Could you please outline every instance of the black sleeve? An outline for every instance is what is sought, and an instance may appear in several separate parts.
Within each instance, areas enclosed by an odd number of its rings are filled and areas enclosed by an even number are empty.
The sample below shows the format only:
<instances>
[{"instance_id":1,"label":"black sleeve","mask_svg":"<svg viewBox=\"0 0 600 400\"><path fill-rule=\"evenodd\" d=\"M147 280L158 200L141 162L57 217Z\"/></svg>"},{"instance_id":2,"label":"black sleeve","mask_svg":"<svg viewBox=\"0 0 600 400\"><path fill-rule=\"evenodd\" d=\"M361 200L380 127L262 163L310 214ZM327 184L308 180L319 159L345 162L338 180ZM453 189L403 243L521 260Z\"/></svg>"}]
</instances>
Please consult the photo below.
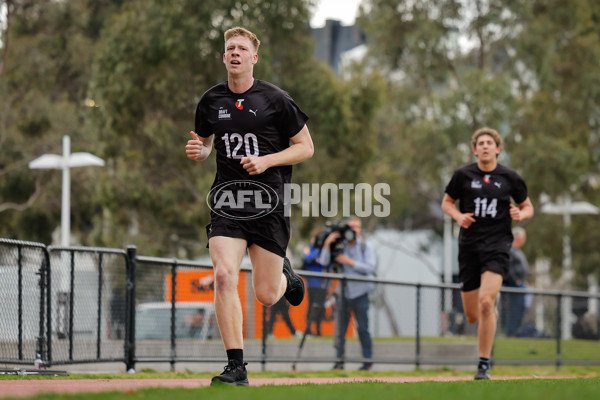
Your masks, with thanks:
<instances>
[{"instance_id":1,"label":"black sleeve","mask_svg":"<svg viewBox=\"0 0 600 400\"><path fill-rule=\"evenodd\" d=\"M201 137L206 138L210 136L214 133L212 127L207 118L209 109L208 104L207 94L205 93L202 97L196 108L195 121L195 132Z\"/></svg>"},{"instance_id":2,"label":"black sleeve","mask_svg":"<svg viewBox=\"0 0 600 400\"><path fill-rule=\"evenodd\" d=\"M450 181L446 187L445 191L452 199L457 200L461 197L461 180L462 182L460 170L454 171L454 173Z\"/></svg>"},{"instance_id":3,"label":"black sleeve","mask_svg":"<svg viewBox=\"0 0 600 400\"><path fill-rule=\"evenodd\" d=\"M297 105L288 93L283 90L279 100L279 105L278 110L279 118L278 129L281 134L289 138L294 136L305 126L308 117Z\"/></svg>"},{"instance_id":4,"label":"black sleeve","mask_svg":"<svg viewBox=\"0 0 600 400\"><path fill-rule=\"evenodd\" d=\"M528 192L526 184L522 178L515 172L513 181L512 186L511 196L517 204L519 204L526 200L528 196Z\"/></svg>"}]
</instances>

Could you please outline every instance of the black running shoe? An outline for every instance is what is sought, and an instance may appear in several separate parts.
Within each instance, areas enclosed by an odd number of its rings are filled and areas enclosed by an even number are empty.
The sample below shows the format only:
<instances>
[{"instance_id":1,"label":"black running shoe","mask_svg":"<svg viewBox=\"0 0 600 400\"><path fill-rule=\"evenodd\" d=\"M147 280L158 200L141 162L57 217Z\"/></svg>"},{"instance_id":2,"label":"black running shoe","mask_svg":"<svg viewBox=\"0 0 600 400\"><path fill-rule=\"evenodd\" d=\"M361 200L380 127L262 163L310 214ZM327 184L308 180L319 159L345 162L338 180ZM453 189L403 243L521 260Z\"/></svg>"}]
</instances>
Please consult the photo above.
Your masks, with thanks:
<instances>
[{"instance_id":1,"label":"black running shoe","mask_svg":"<svg viewBox=\"0 0 600 400\"><path fill-rule=\"evenodd\" d=\"M303 301L305 290L304 282L302 278L297 274L293 270L289 261L287 257L284 257L283 272L287 280L287 288L284 295L288 302L293 306L297 306Z\"/></svg>"},{"instance_id":2,"label":"black running shoe","mask_svg":"<svg viewBox=\"0 0 600 400\"><path fill-rule=\"evenodd\" d=\"M477 372L474 378L476 380L489 380L490 378L489 365L482 363L481 362L478 366Z\"/></svg>"},{"instance_id":3,"label":"black running shoe","mask_svg":"<svg viewBox=\"0 0 600 400\"><path fill-rule=\"evenodd\" d=\"M229 360L223 371L220 375L213 377L211 381L211 386L223 385L236 386L250 386L247 377L247 372L245 367L246 363L235 360Z\"/></svg>"},{"instance_id":4,"label":"black running shoe","mask_svg":"<svg viewBox=\"0 0 600 400\"><path fill-rule=\"evenodd\" d=\"M372 363L368 362L367 363L363 363L363 365L357 370L362 371L370 371L372 368Z\"/></svg>"}]
</instances>

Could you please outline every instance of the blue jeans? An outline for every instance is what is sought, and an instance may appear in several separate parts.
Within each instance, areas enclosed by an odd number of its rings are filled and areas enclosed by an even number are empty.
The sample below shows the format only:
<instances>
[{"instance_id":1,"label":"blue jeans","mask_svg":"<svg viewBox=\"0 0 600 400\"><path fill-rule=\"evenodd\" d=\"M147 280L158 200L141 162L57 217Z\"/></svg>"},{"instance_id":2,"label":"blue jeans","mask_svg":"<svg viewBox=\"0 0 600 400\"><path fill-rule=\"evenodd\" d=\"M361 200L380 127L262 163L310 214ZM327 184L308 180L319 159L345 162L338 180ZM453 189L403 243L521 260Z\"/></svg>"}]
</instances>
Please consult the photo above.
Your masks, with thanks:
<instances>
[{"instance_id":1,"label":"blue jeans","mask_svg":"<svg viewBox=\"0 0 600 400\"><path fill-rule=\"evenodd\" d=\"M336 335L335 346L337 358L343 358L345 351L345 338L351 316L351 312L354 314L357 326L357 330L361 346L363 358L372 358L372 340L369 331L368 313L370 304L368 293L353 299L343 299L341 304L337 305L341 308L338 314L338 320L336 326Z\"/></svg>"},{"instance_id":2,"label":"blue jeans","mask_svg":"<svg viewBox=\"0 0 600 400\"><path fill-rule=\"evenodd\" d=\"M516 336L518 333L524 315L526 310L525 301L525 295L518 293L506 293L507 298L506 319L506 336ZM526 287L523 285L518 287L521 288ZM509 286L512 287L516 287L518 286Z\"/></svg>"}]
</instances>

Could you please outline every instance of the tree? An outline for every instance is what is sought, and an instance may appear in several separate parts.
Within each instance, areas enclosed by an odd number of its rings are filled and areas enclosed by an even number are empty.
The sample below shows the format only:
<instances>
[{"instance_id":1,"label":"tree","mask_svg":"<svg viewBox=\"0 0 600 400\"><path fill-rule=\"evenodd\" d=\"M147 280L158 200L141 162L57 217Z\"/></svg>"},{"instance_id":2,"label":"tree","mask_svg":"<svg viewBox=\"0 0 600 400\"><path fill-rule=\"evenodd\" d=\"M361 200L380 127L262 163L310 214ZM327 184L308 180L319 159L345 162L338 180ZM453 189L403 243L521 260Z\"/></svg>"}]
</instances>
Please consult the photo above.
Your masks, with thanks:
<instances>
[{"instance_id":1,"label":"tree","mask_svg":"<svg viewBox=\"0 0 600 400\"><path fill-rule=\"evenodd\" d=\"M359 20L371 41L372 55L390 75L389 106L381 119L380 148L398 148L398 152L378 154L390 168L385 173L400 184L398 192L403 193L406 216L424 226L432 223L429 203L439 204L445 183L451 171L462 164L473 161L468 144L470 133L484 125L496 127L505 139L504 154L500 161L519 171L529 184L530 196L535 204L543 192L553 198L569 192L578 200L597 200L598 150L598 69L596 60L600 50L599 33L595 22L600 14L598 3L590 0L568 5L557 1L513 1L479 0L465 1L443 0L404 2L392 0L371 0ZM529 227L530 245L527 250L536 256L550 257L560 267L561 235L556 235L558 221L538 214ZM588 247L589 252L582 252L575 258L582 267L599 256ZM584 233L575 221L573 231ZM586 236L595 235L586 229Z\"/></svg>"},{"instance_id":2,"label":"tree","mask_svg":"<svg viewBox=\"0 0 600 400\"><path fill-rule=\"evenodd\" d=\"M482 125L501 126L510 116L514 108L507 74L498 67L490 28L465 25L465 8L460 2L447 0L431 1L401 2L390 0L376 0L370 2L369 12L361 15L359 22L367 34L371 48L370 54L389 77L389 97L380 113L378 159L383 160L382 175L391 181L396 182L394 197L401 208L394 214L394 224L399 227L432 226L440 216L430 211L434 207L438 207L445 182L454 167L471 159L467 144L470 133ZM473 35L479 39L479 47L464 55L458 41L464 35ZM493 13L481 11L479 18L488 20ZM390 153L389 148L399 149Z\"/></svg>"},{"instance_id":3,"label":"tree","mask_svg":"<svg viewBox=\"0 0 600 400\"><path fill-rule=\"evenodd\" d=\"M3 43L4 63L0 83L0 140L3 155L0 166L4 178L0 187L0 195L4 204L2 235L12 237L50 242L51 234L59 219L60 207L60 178L51 172L32 173L27 167L27 163L42 153L49 152L60 153L61 135L78 132L85 123L84 99L91 58L91 44L98 32L97 21L111 6L110 2L75 1L69 2L15 0L7 2L8 18L3 38L11 38ZM73 195L83 199L80 189L85 193L86 185L73 184ZM85 205L79 209L82 216L90 211ZM77 138L73 142L75 152L81 144ZM74 215L75 222L79 215Z\"/></svg>"},{"instance_id":4,"label":"tree","mask_svg":"<svg viewBox=\"0 0 600 400\"><path fill-rule=\"evenodd\" d=\"M147 254L186 256L203 252L202 231L209 218L205 198L214 175L214 162L195 164L185 158L184 147L193 124L195 108L202 92L226 77L222 61L224 29L241 24L258 33L263 43L255 75L287 89L310 117L309 125L318 147L314 159L295 168L296 182L352 182L360 179L364 166L373 161L373 119L378 103L381 80L374 74L356 73L356 83L343 81L313 58L314 44L307 28L309 0L298 0L281 3L259 0L242 3L232 0L209 4L188 0L25 1L13 0L9 28L11 43L0 85L0 109L3 171L10 171L0 188L5 205L0 235L49 242L60 215L60 176L52 171L28 171L26 163L43 153L60 153L61 136L69 133L74 151L91 151L107 161L106 168L72 170L72 234L81 244L116 247L134 243ZM294 214L292 223L306 234L313 220ZM26 211L17 211L21 204L32 206ZM36 178L42 182L40 192L36 191Z\"/></svg>"},{"instance_id":5,"label":"tree","mask_svg":"<svg viewBox=\"0 0 600 400\"><path fill-rule=\"evenodd\" d=\"M600 54L600 32L597 27L597 22L600 17L600 5L593 1L582 1L567 5L557 1L545 2L538 1L529 3L523 1L510 4L521 34L514 40L515 55L510 65L519 88L520 110L514 122L514 157L520 159L524 169L529 171L531 184L536 193L547 193L553 201L567 194L575 200L589 201L597 205L600 201L597 182L599 158L600 97L597 58ZM572 226L573 266L583 275L593 272L600 276L600 269L596 261L600 254L590 243L600 234L595 227L598 217L574 218ZM532 237L536 255L551 256L555 265L560 266L562 255L560 241L564 228L560 219L552 216L540 216ZM551 236L548 232L560 233Z\"/></svg>"}]
</instances>

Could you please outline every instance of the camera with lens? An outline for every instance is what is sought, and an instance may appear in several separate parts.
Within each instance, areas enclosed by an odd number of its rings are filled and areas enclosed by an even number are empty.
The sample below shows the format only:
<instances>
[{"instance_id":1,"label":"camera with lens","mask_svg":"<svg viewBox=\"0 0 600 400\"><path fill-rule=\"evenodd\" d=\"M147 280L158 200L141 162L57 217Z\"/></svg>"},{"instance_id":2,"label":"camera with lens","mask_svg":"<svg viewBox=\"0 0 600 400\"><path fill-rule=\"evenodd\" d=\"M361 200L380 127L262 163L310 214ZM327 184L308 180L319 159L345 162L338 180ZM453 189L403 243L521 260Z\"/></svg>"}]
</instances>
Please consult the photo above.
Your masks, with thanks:
<instances>
[{"instance_id":1,"label":"camera with lens","mask_svg":"<svg viewBox=\"0 0 600 400\"><path fill-rule=\"evenodd\" d=\"M322 231L318 233L315 239L315 246L321 251L327 237L334 232L339 232L340 236L330 245L331 258L332 262L330 266L336 273L338 266L333 260L344 251L345 242L348 241L356 240L356 232L348 225L346 220L341 220L339 221L328 221Z\"/></svg>"}]
</instances>

